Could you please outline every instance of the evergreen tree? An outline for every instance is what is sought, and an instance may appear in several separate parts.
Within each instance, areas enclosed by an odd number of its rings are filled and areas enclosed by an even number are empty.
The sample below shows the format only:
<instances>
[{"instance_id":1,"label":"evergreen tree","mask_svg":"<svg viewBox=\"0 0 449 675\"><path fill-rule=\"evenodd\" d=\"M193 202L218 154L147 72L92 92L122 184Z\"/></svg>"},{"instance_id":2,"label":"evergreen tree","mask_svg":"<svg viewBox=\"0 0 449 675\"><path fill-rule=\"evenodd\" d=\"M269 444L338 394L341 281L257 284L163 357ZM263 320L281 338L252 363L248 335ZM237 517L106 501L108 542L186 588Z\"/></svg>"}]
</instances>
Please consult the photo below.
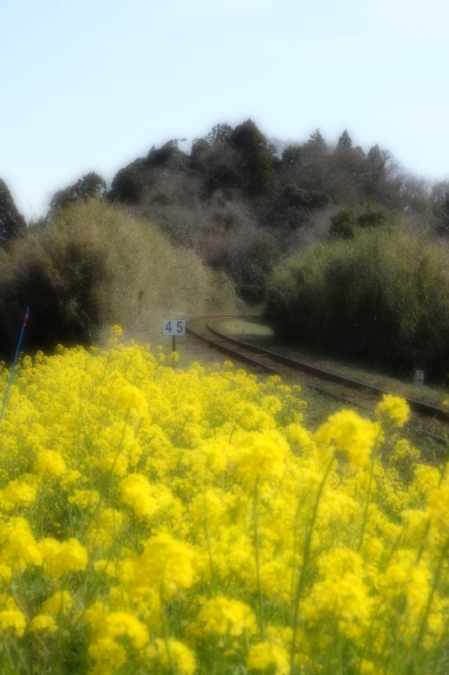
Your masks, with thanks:
<instances>
[{"instance_id":1,"label":"evergreen tree","mask_svg":"<svg viewBox=\"0 0 449 675\"><path fill-rule=\"evenodd\" d=\"M222 142L229 142L231 138L233 131L232 127L226 123L221 123L216 125L215 125L206 137L206 140L211 144Z\"/></svg>"},{"instance_id":2,"label":"evergreen tree","mask_svg":"<svg viewBox=\"0 0 449 675\"><path fill-rule=\"evenodd\" d=\"M237 126L232 134L231 141L234 148L240 152L247 166L248 172L248 177L246 187L250 195L254 196L266 193L272 173L272 163L266 138L260 131L252 120L250 118L242 124Z\"/></svg>"},{"instance_id":3,"label":"evergreen tree","mask_svg":"<svg viewBox=\"0 0 449 675\"><path fill-rule=\"evenodd\" d=\"M6 248L10 242L12 240L18 237L22 229L27 226L23 217L16 208L14 201L6 184L1 178L0 180L0 246Z\"/></svg>"},{"instance_id":4,"label":"evergreen tree","mask_svg":"<svg viewBox=\"0 0 449 675\"><path fill-rule=\"evenodd\" d=\"M316 144L314 145L325 147L326 143L323 136L322 135L319 128L318 127L315 131L310 134L309 141L306 143L309 145Z\"/></svg>"},{"instance_id":5,"label":"evergreen tree","mask_svg":"<svg viewBox=\"0 0 449 675\"><path fill-rule=\"evenodd\" d=\"M283 164L290 167L293 166L300 166L302 159L302 153L303 153L301 145L297 144L289 144L284 150L282 154L282 160Z\"/></svg>"},{"instance_id":6,"label":"evergreen tree","mask_svg":"<svg viewBox=\"0 0 449 675\"><path fill-rule=\"evenodd\" d=\"M104 193L106 189L106 183L100 175L94 172L89 172L80 179L74 184L56 192L53 197L50 203L50 213L54 213L64 207L80 199L86 201L91 198L100 198Z\"/></svg>"},{"instance_id":7,"label":"evergreen tree","mask_svg":"<svg viewBox=\"0 0 449 675\"><path fill-rule=\"evenodd\" d=\"M352 141L346 129L345 129L338 141L338 146L347 148L351 148L352 146Z\"/></svg>"}]
</instances>

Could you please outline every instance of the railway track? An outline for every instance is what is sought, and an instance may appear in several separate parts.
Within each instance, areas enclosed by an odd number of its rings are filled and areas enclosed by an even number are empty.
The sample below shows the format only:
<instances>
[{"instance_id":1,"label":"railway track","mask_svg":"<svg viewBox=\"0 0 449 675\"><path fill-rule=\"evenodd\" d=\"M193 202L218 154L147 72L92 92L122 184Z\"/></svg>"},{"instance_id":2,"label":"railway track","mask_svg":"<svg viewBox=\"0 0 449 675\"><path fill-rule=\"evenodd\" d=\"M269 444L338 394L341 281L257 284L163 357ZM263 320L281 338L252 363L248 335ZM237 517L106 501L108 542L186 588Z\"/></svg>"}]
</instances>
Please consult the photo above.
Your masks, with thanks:
<instances>
[{"instance_id":1,"label":"railway track","mask_svg":"<svg viewBox=\"0 0 449 675\"><path fill-rule=\"evenodd\" d=\"M306 385L320 394L331 397L347 405L360 407L372 411L375 405L386 391L362 381L346 377L328 370L269 351L229 336L219 330L219 323L226 319L243 319L248 317L234 315L219 317L205 316L189 320L186 325L187 330L234 360L239 361L257 371L279 376L289 381L300 378L301 383ZM413 413L415 431L429 436L439 443L447 444L446 431L449 437L449 413L443 409L415 399L406 398ZM438 421L438 434L429 428L429 422Z\"/></svg>"}]
</instances>

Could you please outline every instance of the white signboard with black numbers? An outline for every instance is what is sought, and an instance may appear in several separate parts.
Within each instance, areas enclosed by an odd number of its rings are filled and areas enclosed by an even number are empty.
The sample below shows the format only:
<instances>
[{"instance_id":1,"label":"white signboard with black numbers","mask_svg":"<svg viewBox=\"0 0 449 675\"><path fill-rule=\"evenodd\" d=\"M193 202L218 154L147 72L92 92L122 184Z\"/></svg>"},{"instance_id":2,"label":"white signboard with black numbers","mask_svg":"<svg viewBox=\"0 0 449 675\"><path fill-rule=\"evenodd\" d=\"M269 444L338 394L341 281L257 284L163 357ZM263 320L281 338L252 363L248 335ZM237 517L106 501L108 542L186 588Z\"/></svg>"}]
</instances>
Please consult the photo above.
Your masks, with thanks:
<instances>
[{"instance_id":1,"label":"white signboard with black numbers","mask_svg":"<svg viewBox=\"0 0 449 675\"><path fill-rule=\"evenodd\" d=\"M163 335L170 336L183 336L186 334L185 329L185 320L171 319L164 319L163 324Z\"/></svg>"}]
</instances>

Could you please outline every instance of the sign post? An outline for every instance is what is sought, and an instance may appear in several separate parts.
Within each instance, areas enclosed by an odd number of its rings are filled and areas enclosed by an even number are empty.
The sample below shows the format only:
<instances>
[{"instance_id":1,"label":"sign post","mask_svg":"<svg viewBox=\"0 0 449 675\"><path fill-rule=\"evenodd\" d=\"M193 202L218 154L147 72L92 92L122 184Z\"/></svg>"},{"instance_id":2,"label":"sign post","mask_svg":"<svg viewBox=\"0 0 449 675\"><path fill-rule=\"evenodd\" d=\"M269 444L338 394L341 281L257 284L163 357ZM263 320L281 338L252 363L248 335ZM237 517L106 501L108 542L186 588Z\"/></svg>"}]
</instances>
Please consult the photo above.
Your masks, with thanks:
<instances>
[{"instance_id":1,"label":"sign post","mask_svg":"<svg viewBox=\"0 0 449 675\"><path fill-rule=\"evenodd\" d=\"M163 335L172 336L172 351L175 352L176 350L176 336L185 336L186 333L185 328L185 320L171 319L163 319Z\"/></svg>"}]
</instances>

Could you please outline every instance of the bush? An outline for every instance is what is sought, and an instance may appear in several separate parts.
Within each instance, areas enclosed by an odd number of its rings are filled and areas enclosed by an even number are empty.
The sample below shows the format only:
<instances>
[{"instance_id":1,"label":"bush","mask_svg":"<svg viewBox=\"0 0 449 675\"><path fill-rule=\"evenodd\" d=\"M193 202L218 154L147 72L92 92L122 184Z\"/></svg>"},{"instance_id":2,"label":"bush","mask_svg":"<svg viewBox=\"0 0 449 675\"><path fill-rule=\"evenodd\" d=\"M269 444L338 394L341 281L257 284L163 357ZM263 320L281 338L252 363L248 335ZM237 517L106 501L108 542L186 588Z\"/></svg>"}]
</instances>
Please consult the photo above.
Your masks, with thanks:
<instances>
[{"instance_id":1,"label":"bush","mask_svg":"<svg viewBox=\"0 0 449 675\"><path fill-rule=\"evenodd\" d=\"M348 207L341 210L336 214L330 218L331 226L329 230L329 236L332 238L351 239L354 235L354 229L356 225L356 220L353 207Z\"/></svg>"},{"instance_id":2,"label":"bush","mask_svg":"<svg viewBox=\"0 0 449 675\"><path fill-rule=\"evenodd\" d=\"M449 363L449 253L448 247L438 246L420 237L407 236L398 229L389 230L368 228L354 232L354 239L336 241L318 245L278 266L269 287L266 314L281 333L294 336L303 343L323 348L331 352L364 359L404 372L416 367L424 368L428 375L438 378L447 374Z\"/></svg>"},{"instance_id":3,"label":"bush","mask_svg":"<svg viewBox=\"0 0 449 675\"><path fill-rule=\"evenodd\" d=\"M99 328L106 323L126 323L136 317L139 309L174 306L180 311L196 311L222 307L232 300L231 283L206 269L194 253L175 250L153 224L134 220L120 208L93 200L87 203L81 202L60 211L49 225L39 228L31 228L9 253L2 253L0 272L0 352L10 356L25 306L30 306L30 320L27 332L28 345L38 348L51 348L60 341L65 344L93 342Z\"/></svg>"},{"instance_id":4,"label":"bush","mask_svg":"<svg viewBox=\"0 0 449 675\"><path fill-rule=\"evenodd\" d=\"M335 215L330 218L331 224L329 234L331 238L351 239L354 235L354 231L355 227L364 228L384 227L389 225L389 217L386 210L378 208L372 203L367 203L364 211L356 217L353 207L347 207L342 209Z\"/></svg>"}]
</instances>

